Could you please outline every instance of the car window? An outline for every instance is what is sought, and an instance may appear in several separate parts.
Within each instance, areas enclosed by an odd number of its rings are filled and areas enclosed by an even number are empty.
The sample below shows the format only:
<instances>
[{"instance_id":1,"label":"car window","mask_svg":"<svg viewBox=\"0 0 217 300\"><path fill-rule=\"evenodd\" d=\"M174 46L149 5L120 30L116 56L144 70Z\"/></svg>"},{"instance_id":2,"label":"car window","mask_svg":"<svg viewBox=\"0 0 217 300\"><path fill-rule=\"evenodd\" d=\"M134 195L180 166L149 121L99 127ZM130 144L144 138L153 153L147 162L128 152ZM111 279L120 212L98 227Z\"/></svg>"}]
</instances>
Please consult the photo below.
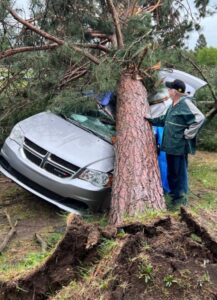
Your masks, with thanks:
<instances>
[{"instance_id":1,"label":"car window","mask_svg":"<svg viewBox=\"0 0 217 300\"><path fill-rule=\"evenodd\" d=\"M88 111L81 114L77 113L73 113L68 117L72 120L77 122L82 126L103 137L107 139L109 139L113 136L115 135L115 123L113 119L102 110L97 110L95 111Z\"/></svg>"}]
</instances>

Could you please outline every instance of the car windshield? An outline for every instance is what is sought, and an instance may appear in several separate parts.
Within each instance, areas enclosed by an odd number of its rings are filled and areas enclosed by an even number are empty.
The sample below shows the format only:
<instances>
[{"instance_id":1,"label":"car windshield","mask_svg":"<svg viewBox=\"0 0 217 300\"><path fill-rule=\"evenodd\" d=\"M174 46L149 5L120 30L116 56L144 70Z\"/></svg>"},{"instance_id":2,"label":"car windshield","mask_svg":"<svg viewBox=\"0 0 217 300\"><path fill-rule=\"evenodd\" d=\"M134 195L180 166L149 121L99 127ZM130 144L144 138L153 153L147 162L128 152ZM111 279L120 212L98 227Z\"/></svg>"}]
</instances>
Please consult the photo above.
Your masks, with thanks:
<instances>
[{"instance_id":1,"label":"car windshield","mask_svg":"<svg viewBox=\"0 0 217 300\"><path fill-rule=\"evenodd\" d=\"M67 117L71 120L74 121L83 127L104 138L105 139L110 141L111 137L115 135L115 122L112 117L111 117L103 110L91 110L93 111L82 112L82 114L80 113L73 113Z\"/></svg>"}]
</instances>

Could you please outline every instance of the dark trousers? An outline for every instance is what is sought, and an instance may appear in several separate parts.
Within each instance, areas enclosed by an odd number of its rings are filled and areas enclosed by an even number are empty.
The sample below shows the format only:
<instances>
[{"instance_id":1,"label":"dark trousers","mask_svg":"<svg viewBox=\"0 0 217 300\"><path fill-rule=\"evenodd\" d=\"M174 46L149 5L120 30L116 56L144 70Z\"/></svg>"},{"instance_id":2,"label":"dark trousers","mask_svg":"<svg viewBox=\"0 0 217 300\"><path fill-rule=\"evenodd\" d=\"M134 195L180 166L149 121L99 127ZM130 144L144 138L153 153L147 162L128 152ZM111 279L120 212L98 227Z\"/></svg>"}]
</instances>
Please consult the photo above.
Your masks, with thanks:
<instances>
[{"instance_id":1,"label":"dark trousers","mask_svg":"<svg viewBox=\"0 0 217 300\"><path fill-rule=\"evenodd\" d=\"M168 173L167 172L169 186L171 194L174 200L187 194L188 190L188 159L187 155L172 155L168 154L166 155L167 159L167 163Z\"/></svg>"}]
</instances>

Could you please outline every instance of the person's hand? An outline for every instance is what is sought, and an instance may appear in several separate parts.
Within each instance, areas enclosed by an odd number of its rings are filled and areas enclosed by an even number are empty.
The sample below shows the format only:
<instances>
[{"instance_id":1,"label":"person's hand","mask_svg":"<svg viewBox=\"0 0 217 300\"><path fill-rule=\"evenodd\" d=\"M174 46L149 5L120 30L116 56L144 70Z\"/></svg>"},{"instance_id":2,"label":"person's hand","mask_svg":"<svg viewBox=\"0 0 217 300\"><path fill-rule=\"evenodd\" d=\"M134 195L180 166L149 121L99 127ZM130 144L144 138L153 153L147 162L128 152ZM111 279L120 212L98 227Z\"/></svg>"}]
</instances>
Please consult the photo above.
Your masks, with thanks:
<instances>
[{"instance_id":1,"label":"person's hand","mask_svg":"<svg viewBox=\"0 0 217 300\"><path fill-rule=\"evenodd\" d=\"M151 119L151 115L149 113L145 115L144 118L145 120L150 121Z\"/></svg>"},{"instance_id":2,"label":"person's hand","mask_svg":"<svg viewBox=\"0 0 217 300\"><path fill-rule=\"evenodd\" d=\"M112 136L111 140L112 144L115 144L117 139L117 137L116 136Z\"/></svg>"}]
</instances>

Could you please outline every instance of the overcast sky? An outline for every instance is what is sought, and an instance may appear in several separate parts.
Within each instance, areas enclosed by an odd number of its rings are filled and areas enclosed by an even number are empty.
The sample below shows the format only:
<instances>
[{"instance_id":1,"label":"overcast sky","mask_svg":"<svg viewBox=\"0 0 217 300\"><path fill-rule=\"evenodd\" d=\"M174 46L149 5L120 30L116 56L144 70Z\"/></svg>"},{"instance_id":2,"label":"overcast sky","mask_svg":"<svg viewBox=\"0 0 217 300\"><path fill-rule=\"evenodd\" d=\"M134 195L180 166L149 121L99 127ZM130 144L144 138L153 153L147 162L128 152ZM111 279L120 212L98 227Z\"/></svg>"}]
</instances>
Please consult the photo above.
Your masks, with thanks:
<instances>
[{"instance_id":1,"label":"overcast sky","mask_svg":"<svg viewBox=\"0 0 217 300\"><path fill-rule=\"evenodd\" d=\"M214 15L201 20L200 24L202 28L201 32L199 33L203 33L206 39L208 48L209 47L217 47L217 14ZM195 32L191 33L190 38L186 43L186 44L190 49L194 48L198 38L199 34L198 32ZM18 8L27 9L29 4L29 0L15 0L17 9ZM210 0L210 7L208 8L212 9L213 6L217 6L217 0ZM191 5L193 2L193 0L185 0Z\"/></svg>"},{"instance_id":2,"label":"overcast sky","mask_svg":"<svg viewBox=\"0 0 217 300\"><path fill-rule=\"evenodd\" d=\"M194 48L200 33L203 33L206 39L208 48L209 47L217 47L217 29L216 31L217 25L217 14L214 14L214 15L201 19L200 26L201 24L201 30L200 32L196 32L196 31L191 33L189 41L186 42L186 45L190 48ZM209 7L208 7L210 11L214 11L213 8L217 6L217 0L210 0ZM193 3L193 0L189 0L189 3ZM192 8L194 11L193 7Z\"/></svg>"}]
</instances>

